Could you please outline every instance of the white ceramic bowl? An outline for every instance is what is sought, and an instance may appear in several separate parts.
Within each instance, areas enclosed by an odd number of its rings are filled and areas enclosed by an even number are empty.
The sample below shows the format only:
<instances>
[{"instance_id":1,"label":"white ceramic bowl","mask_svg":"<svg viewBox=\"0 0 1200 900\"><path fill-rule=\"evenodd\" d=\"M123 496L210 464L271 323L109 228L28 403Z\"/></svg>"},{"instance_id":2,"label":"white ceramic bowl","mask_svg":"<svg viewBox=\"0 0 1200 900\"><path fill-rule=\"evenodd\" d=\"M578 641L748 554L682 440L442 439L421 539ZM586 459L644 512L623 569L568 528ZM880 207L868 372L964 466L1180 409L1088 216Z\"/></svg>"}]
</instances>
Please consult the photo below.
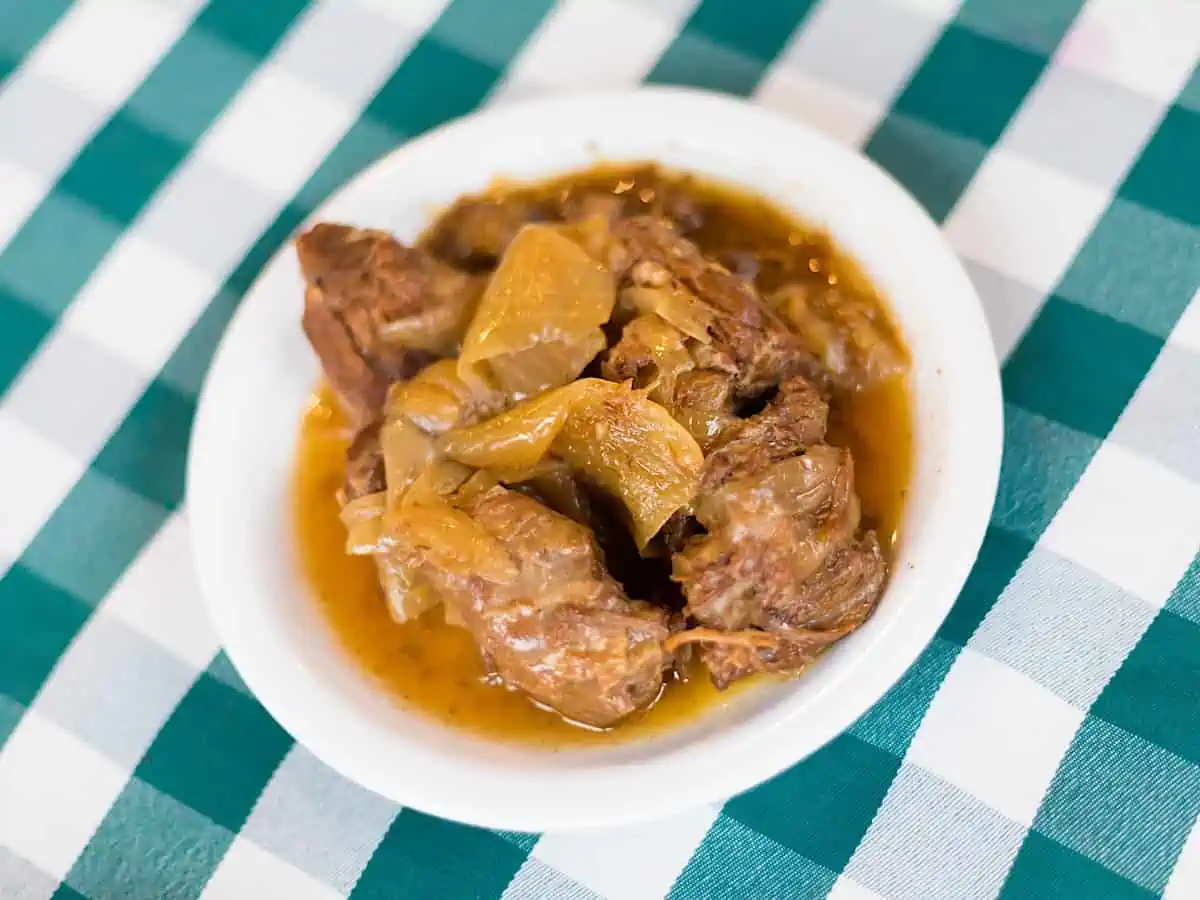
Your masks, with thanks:
<instances>
[{"instance_id":1,"label":"white ceramic bowl","mask_svg":"<svg viewBox=\"0 0 1200 900\"><path fill-rule=\"evenodd\" d=\"M188 508L203 593L229 656L249 687L281 725L331 767L396 802L462 822L515 830L543 830L598 826L656 817L743 791L799 761L845 729L892 685L921 652L952 605L978 551L994 498L1000 461L1002 408L994 353L977 295L937 228L910 196L872 163L804 126L732 99L672 88L561 97L492 110L452 123L400 148L365 171L313 216L391 230L405 240L417 236L435 209L502 176L531 180L605 161L653 160L749 187L828 230L865 268L889 300L912 352L916 459L894 572L876 615L798 681L760 686L692 724L643 742L553 753L486 742L396 707L338 647L298 574L288 506L297 428L319 368L299 329L302 283L292 248L283 248L245 298L219 349L205 387L193 435L188 473Z\"/></svg>"}]
</instances>

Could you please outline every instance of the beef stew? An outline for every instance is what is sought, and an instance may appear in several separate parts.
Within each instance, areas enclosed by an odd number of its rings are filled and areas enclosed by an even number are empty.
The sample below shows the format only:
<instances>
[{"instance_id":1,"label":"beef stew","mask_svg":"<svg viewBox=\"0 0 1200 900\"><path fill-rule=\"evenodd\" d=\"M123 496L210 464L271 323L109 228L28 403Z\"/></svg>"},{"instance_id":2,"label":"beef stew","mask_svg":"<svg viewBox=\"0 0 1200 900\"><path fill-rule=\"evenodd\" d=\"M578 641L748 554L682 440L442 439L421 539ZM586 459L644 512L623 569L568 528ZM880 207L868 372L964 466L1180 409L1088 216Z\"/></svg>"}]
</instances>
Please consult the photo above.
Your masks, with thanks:
<instances>
[{"instance_id":1,"label":"beef stew","mask_svg":"<svg viewBox=\"0 0 1200 900\"><path fill-rule=\"evenodd\" d=\"M318 224L296 242L306 283L305 328L327 379L302 427L295 500L301 560L323 611L346 648L401 700L455 726L502 739L557 745L636 736L689 718L763 674L794 677L869 617L882 593L901 515L912 447L906 351L884 303L860 269L825 237L756 196L647 165L601 168L534 185L503 185L457 202L410 248L377 231Z\"/></svg>"}]
</instances>

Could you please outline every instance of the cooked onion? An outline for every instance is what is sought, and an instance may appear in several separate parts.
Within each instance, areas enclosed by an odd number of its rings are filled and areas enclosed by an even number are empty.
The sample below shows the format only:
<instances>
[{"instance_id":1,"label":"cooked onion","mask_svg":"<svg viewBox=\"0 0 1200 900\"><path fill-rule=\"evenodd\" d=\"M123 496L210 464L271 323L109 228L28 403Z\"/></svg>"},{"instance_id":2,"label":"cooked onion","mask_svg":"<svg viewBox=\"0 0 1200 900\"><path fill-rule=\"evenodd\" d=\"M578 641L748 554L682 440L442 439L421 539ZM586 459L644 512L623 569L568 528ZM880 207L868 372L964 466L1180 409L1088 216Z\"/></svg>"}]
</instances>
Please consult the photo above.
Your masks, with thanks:
<instances>
[{"instance_id":1,"label":"cooked onion","mask_svg":"<svg viewBox=\"0 0 1200 900\"><path fill-rule=\"evenodd\" d=\"M464 337L457 368L464 376L484 368L483 364L498 357L522 353L544 343L559 342L570 347L583 344L594 346L596 328L608 321L616 298L611 274L579 246L550 226L526 225L513 239L487 286Z\"/></svg>"},{"instance_id":2,"label":"cooked onion","mask_svg":"<svg viewBox=\"0 0 1200 900\"><path fill-rule=\"evenodd\" d=\"M636 543L643 549L673 513L691 504L704 458L697 443L666 409L628 386L599 379L584 379L541 395L479 425L450 431L439 440L438 449L449 458L474 467L507 470L530 469L551 452L605 490L620 499L631 516Z\"/></svg>"},{"instance_id":3,"label":"cooked onion","mask_svg":"<svg viewBox=\"0 0 1200 900\"><path fill-rule=\"evenodd\" d=\"M657 315L687 336L706 344L711 342L710 327L714 319L713 311L689 291L681 287L668 285L660 287L647 287L635 286L624 289L620 295L622 305L627 306L642 314L652 313Z\"/></svg>"}]
</instances>

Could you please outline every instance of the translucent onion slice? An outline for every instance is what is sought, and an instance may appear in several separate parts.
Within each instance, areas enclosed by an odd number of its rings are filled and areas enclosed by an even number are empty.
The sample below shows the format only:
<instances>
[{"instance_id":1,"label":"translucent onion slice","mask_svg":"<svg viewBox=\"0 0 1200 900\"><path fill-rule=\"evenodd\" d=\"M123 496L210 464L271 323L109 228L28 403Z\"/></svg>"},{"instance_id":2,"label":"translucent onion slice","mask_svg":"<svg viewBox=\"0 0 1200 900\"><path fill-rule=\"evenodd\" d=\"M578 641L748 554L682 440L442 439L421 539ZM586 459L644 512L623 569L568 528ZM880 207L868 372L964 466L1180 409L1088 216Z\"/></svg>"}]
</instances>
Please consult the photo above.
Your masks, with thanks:
<instances>
[{"instance_id":1,"label":"translucent onion slice","mask_svg":"<svg viewBox=\"0 0 1200 900\"><path fill-rule=\"evenodd\" d=\"M457 367L464 376L479 369L481 364L500 356L520 353L541 344L558 341L570 346L593 340L595 329L609 320L616 299L612 273L552 226L531 224L524 226L512 241L488 283L464 337Z\"/></svg>"},{"instance_id":2,"label":"translucent onion slice","mask_svg":"<svg viewBox=\"0 0 1200 900\"><path fill-rule=\"evenodd\" d=\"M687 336L706 344L711 342L709 328L714 320L714 312L686 288L667 285L660 287L632 286L621 291L620 298L622 306L631 308L642 314L653 313L672 325Z\"/></svg>"},{"instance_id":3,"label":"translucent onion slice","mask_svg":"<svg viewBox=\"0 0 1200 900\"><path fill-rule=\"evenodd\" d=\"M666 409L628 386L599 379L583 379L531 399L487 421L443 434L436 447L446 457L472 467L511 471L531 469L552 453L603 489L620 499L629 513L638 545L643 548L673 513L692 502L704 457L697 443Z\"/></svg>"}]
</instances>

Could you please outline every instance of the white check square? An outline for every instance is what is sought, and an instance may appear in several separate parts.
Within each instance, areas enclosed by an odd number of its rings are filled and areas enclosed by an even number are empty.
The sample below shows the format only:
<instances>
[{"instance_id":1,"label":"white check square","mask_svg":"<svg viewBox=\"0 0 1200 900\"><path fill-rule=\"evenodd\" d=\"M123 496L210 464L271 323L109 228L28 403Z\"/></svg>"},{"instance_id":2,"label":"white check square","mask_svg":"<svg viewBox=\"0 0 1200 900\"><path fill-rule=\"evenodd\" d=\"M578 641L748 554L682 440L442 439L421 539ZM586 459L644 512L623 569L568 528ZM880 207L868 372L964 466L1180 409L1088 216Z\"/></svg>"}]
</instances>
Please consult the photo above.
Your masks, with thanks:
<instances>
[{"instance_id":1,"label":"white check square","mask_svg":"<svg viewBox=\"0 0 1200 900\"><path fill-rule=\"evenodd\" d=\"M506 99L548 90L598 89L631 86L647 74L678 31L679 24L640 6L619 0L566 0L553 9L508 70L498 93ZM613 47L620 47L620 53L613 53Z\"/></svg>"},{"instance_id":2,"label":"white check square","mask_svg":"<svg viewBox=\"0 0 1200 900\"><path fill-rule=\"evenodd\" d=\"M65 876L125 784L129 773L37 712L35 708L26 714L0 753L0 846L7 846L44 871L61 879Z\"/></svg>"},{"instance_id":3,"label":"white check square","mask_svg":"<svg viewBox=\"0 0 1200 900\"><path fill-rule=\"evenodd\" d=\"M319 761L300 745L294 745L265 786L241 831L243 836L316 879L349 894L396 815L396 804L342 777Z\"/></svg>"},{"instance_id":4,"label":"white check square","mask_svg":"<svg viewBox=\"0 0 1200 900\"><path fill-rule=\"evenodd\" d=\"M1064 39L1057 56L1057 60L1127 86L1163 103L1169 102L1185 83L1200 56L1200 3L1189 0L1092 0L1086 4Z\"/></svg>"},{"instance_id":5,"label":"white check square","mask_svg":"<svg viewBox=\"0 0 1200 900\"><path fill-rule=\"evenodd\" d=\"M889 900L957 900L997 896L1027 831L985 803L918 766L906 763L901 767L870 826L843 873Z\"/></svg>"},{"instance_id":6,"label":"white check square","mask_svg":"<svg viewBox=\"0 0 1200 900\"><path fill-rule=\"evenodd\" d=\"M1184 844L1163 894L1164 900L1193 900L1200 895L1200 819L1193 826Z\"/></svg>"},{"instance_id":7,"label":"white check square","mask_svg":"<svg viewBox=\"0 0 1200 900\"><path fill-rule=\"evenodd\" d=\"M937 22L945 22L951 19L965 0L888 0L895 5L918 12Z\"/></svg>"},{"instance_id":8,"label":"white check square","mask_svg":"<svg viewBox=\"0 0 1200 900\"><path fill-rule=\"evenodd\" d=\"M884 106L878 101L851 92L793 69L777 67L766 78L757 91L755 98L758 104L804 122L846 146L858 147L863 144L885 112Z\"/></svg>"},{"instance_id":9,"label":"white check square","mask_svg":"<svg viewBox=\"0 0 1200 900\"><path fill-rule=\"evenodd\" d=\"M1089 709L1154 618L1158 610L1087 568L1039 544L1026 558L969 642L972 649L1009 665L1082 710Z\"/></svg>"},{"instance_id":10,"label":"white check square","mask_svg":"<svg viewBox=\"0 0 1200 900\"><path fill-rule=\"evenodd\" d=\"M203 4L202 0L177 0L170 4L145 0L84 0L73 5L67 15L33 54L27 65L107 108L113 108L143 81L150 69L185 29Z\"/></svg>"},{"instance_id":11,"label":"white check square","mask_svg":"<svg viewBox=\"0 0 1200 900\"><path fill-rule=\"evenodd\" d=\"M159 371L193 320L196 311L215 294L221 283L214 274L198 267L171 251L150 242L135 228L127 232L99 265L63 318L62 326L84 336L101 345L145 375L152 376Z\"/></svg>"},{"instance_id":12,"label":"white check square","mask_svg":"<svg viewBox=\"0 0 1200 900\"><path fill-rule=\"evenodd\" d=\"M888 0L841 0L837 3L819 4L796 32L791 45L772 67L803 73L820 83L834 86L884 106L903 88L942 32L941 23L923 14L906 9Z\"/></svg>"},{"instance_id":13,"label":"white check square","mask_svg":"<svg viewBox=\"0 0 1200 900\"><path fill-rule=\"evenodd\" d=\"M868 888L842 873L827 896L825 900L888 900L888 898Z\"/></svg>"},{"instance_id":14,"label":"white check square","mask_svg":"<svg viewBox=\"0 0 1200 900\"><path fill-rule=\"evenodd\" d=\"M1082 565L1154 607L1160 609L1200 548L1200 486L1151 460L1110 441L1102 445L1041 539L1043 546Z\"/></svg>"},{"instance_id":15,"label":"white check square","mask_svg":"<svg viewBox=\"0 0 1200 900\"><path fill-rule=\"evenodd\" d=\"M237 837L231 845L201 895L202 900L241 900L251 897L261 900L342 900L344 894L322 883L246 839Z\"/></svg>"},{"instance_id":16,"label":"white check square","mask_svg":"<svg viewBox=\"0 0 1200 900\"><path fill-rule=\"evenodd\" d=\"M990 153L946 221L945 232L955 249L966 256L1047 294L1055 286L1108 204L1108 192L1019 156L1001 146Z\"/></svg>"},{"instance_id":17,"label":"white check square","mask_svg":"<svg viewBox=\"0 0 1200 900\"><path fill-rule=\"evenodd\" d=\"M1072 738L1085 714L1021 673L967 647L947 674L915 736L905 761L915 763L979 799L1017 823L1031 826L1039 805Z\"/></svg>"},{"instance_id":18,"label":"white check square","mask_svg":"<svg viewBox=\"0 0 1200 900\"><path fill-rule=\"evenodd\" d=\"M304 182L355 119L359 109L288 72L278 59L266 63L207 135L196 151L204 160L281 199L287 198Z\"/></svg>"},{"instance_id":19,"label":"white check square","mask_svg":"<svg viewBox=\"0 0 1200 900\"><path fill-rule=\"evenodd\" d=\"M608 900L654 900L665 896L717 818L719 811L716 807L705 806L659 821L584 833L574 832L544 834L534 848L532 855Z\"/></svg>"}]
</instances>

